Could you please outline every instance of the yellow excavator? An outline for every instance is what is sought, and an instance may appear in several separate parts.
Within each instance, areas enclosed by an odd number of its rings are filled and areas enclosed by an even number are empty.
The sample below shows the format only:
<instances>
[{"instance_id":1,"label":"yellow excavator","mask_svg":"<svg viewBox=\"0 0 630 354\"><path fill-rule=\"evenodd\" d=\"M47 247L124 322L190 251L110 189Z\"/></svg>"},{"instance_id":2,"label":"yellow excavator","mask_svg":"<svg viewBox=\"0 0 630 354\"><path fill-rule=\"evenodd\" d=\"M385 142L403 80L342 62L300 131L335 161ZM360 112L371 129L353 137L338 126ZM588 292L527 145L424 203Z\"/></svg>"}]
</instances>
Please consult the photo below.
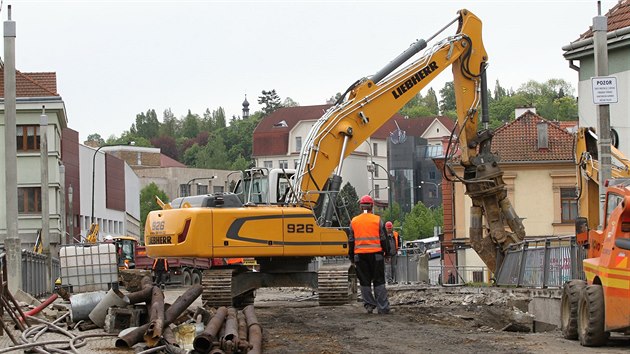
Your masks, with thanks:
<instances>
[{"instance_id":1,"label":"yellow excavator","mask_svg":"<svg viewBox=\"0 0 630 354\"><path fill-rule=\"evenodd\" d=\"M145 227L146 253L151 257L254 257L260 266L257 273L244 268L214 268L204 272L202 283L204 287L203 299L213 305L228 305L251 302L253 290L260 287L277 286L307 286L317 289L320 304L329 305L347 303L356 287L351 266L335 267L320 266L316 273L308 265L314 257L333 256L346 256L348 252L347 226L339 224L340 209L336 207L344 160L378 129L445 69L452 65L458 119L447 152L448 157L457 156L464 169L464 174L455 178L466 185L467 194L472 198L471 244L492 271L497 268L497 249L502 250L524 238L524 228L509 202L498 164L499 158L490 152L491 131L479 128L479 107L482 106L484 127L488 121L486 70L488 58L482 40L482 21L469 11L461 9L455 18L429 39L417 41L374 75L357 80L313 126L303 144L296 170L252 169L244 172L233 193L177 198L165 209L149 213ZM433 39L456 22L456 33L437 42ZM411 58L424 51L416 60ZM435 42L427 50L428 42Z\"/></svg>"}]
</instances>

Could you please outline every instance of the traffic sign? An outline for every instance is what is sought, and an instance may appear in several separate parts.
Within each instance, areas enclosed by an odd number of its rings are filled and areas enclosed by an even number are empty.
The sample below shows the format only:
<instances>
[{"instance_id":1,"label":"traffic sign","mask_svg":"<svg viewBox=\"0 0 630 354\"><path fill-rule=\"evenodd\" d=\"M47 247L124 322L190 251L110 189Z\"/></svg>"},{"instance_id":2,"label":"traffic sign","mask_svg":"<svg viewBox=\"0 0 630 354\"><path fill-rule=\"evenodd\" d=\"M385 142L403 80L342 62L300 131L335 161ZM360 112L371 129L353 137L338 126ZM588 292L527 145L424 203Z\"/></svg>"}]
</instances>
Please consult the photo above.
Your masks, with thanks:
<instances>
[{"instance_id":1,"label":"traffic sign","mask_svg":"<svg viewBox=\"0 0 630 354\"><path fill-rule=\"evenodd\" d=\"M593 103L599 105L603 105L613 103L618 103L617 84L617 78L612 76L605 77L591 77L593 97Z\"/></svg>"}]
</instances>

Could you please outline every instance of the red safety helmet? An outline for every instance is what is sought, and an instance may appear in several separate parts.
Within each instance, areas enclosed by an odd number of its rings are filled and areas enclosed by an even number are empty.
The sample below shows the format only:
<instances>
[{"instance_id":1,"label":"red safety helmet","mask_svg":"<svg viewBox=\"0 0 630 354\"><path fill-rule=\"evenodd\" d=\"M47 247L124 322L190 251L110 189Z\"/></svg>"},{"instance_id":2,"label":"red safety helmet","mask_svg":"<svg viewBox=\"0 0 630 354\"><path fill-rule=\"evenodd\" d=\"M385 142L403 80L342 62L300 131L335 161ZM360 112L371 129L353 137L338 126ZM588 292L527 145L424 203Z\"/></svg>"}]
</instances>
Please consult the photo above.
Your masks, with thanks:
<instances>
[{"instance_id":1,"label":"red safety helmet","mask_svg":"<svg viewBox=\"0 0 630 354\"><path fill-rule=\"evenodd\" d=\"M388 229L393 229L393 225L391 221L388 221L385 223L385 227Z\"/></svg>"},{"instance_id":2,"label":"red safety helmet","mask_svg":"<svg viewBox=\"0 0 630 354\"><path fill-rule=\"evenodd\" d=\"M372 197L368 195L365 195L360 199L359 204L368 204L373 205L374 203L373 199Z\"/></svg>"}]
</instances>

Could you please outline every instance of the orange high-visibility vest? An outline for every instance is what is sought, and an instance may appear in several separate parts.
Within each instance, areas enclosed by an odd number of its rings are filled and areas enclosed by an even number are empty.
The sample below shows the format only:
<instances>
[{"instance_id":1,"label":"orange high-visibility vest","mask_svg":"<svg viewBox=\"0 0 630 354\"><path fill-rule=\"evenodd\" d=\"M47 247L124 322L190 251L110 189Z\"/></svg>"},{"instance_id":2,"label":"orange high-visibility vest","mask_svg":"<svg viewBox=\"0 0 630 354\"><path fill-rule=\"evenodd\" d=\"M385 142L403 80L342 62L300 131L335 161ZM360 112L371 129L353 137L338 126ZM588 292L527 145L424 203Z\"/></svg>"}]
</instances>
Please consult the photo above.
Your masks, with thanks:
<instances>
[{"instance_id":1,"label":"orange high-visibility vest","mask_svg":"<svg viewBox=\"0 0 630 354\"><path fill-rule=\"evenodd\" d=\"M380 222L381 220L379 216L371 213L363 213L353 218L351 222L355 243L354 244L354 254L380 253L383 252L381 245L380 234Z\"/></svg>"},{"instance_id":2,"label":"orange high-visibility vest","mask_svg":"<svg viewBox=\"0 0 630 354\"><path fill-rule=\"evenodd\" d=\"M162 260L163 262L165 272L166 271L168 271L168 263L166 259L164 259L156 258L153 263L152 269L155 271L158 260Z\"/></svg>"},{"instance_id":3,"label":"orange high-visibility vest","mask_svg":"<svg viewBox=\"0 0 630 354\"><path fill-rule=\"evenodd\" d=\"M399 233L397 231L393 231L393 234L395 242L396 251L398 251L399 247Z\"/></svg>"}]
</instances>

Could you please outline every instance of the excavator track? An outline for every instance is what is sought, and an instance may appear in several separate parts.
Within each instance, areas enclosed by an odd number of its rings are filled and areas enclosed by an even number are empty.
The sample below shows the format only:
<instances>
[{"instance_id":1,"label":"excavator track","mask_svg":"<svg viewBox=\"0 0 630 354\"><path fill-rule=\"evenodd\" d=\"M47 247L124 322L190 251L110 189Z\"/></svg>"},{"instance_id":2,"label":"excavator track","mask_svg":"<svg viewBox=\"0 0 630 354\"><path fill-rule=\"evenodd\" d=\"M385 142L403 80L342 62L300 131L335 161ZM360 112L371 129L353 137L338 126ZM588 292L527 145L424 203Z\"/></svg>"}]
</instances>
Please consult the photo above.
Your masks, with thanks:
<instances>
[{"instance_id":1,"label":"excavator track","mask_svg":"<svg viewBox=\"0 0 630 354\"><path fill-rule=\"evenodd\" d=\"M202 297L202 302L212 307L232 306L232 292L231 288L233 269L209 269L203 271L202 284L203 288Z\"/></svg>"},{"instance_id":2,"label":"excavator track","mask_svg":"<svg viewBox=\"0 0 630 354\"><path fill-rule=\"evenodd\" d=\"M354 273L349 271L349 265L324 265L318 269L318 286L319 306L332 306L348 304L356 293L356 278Z\"/></svg>"}]
</instances>

